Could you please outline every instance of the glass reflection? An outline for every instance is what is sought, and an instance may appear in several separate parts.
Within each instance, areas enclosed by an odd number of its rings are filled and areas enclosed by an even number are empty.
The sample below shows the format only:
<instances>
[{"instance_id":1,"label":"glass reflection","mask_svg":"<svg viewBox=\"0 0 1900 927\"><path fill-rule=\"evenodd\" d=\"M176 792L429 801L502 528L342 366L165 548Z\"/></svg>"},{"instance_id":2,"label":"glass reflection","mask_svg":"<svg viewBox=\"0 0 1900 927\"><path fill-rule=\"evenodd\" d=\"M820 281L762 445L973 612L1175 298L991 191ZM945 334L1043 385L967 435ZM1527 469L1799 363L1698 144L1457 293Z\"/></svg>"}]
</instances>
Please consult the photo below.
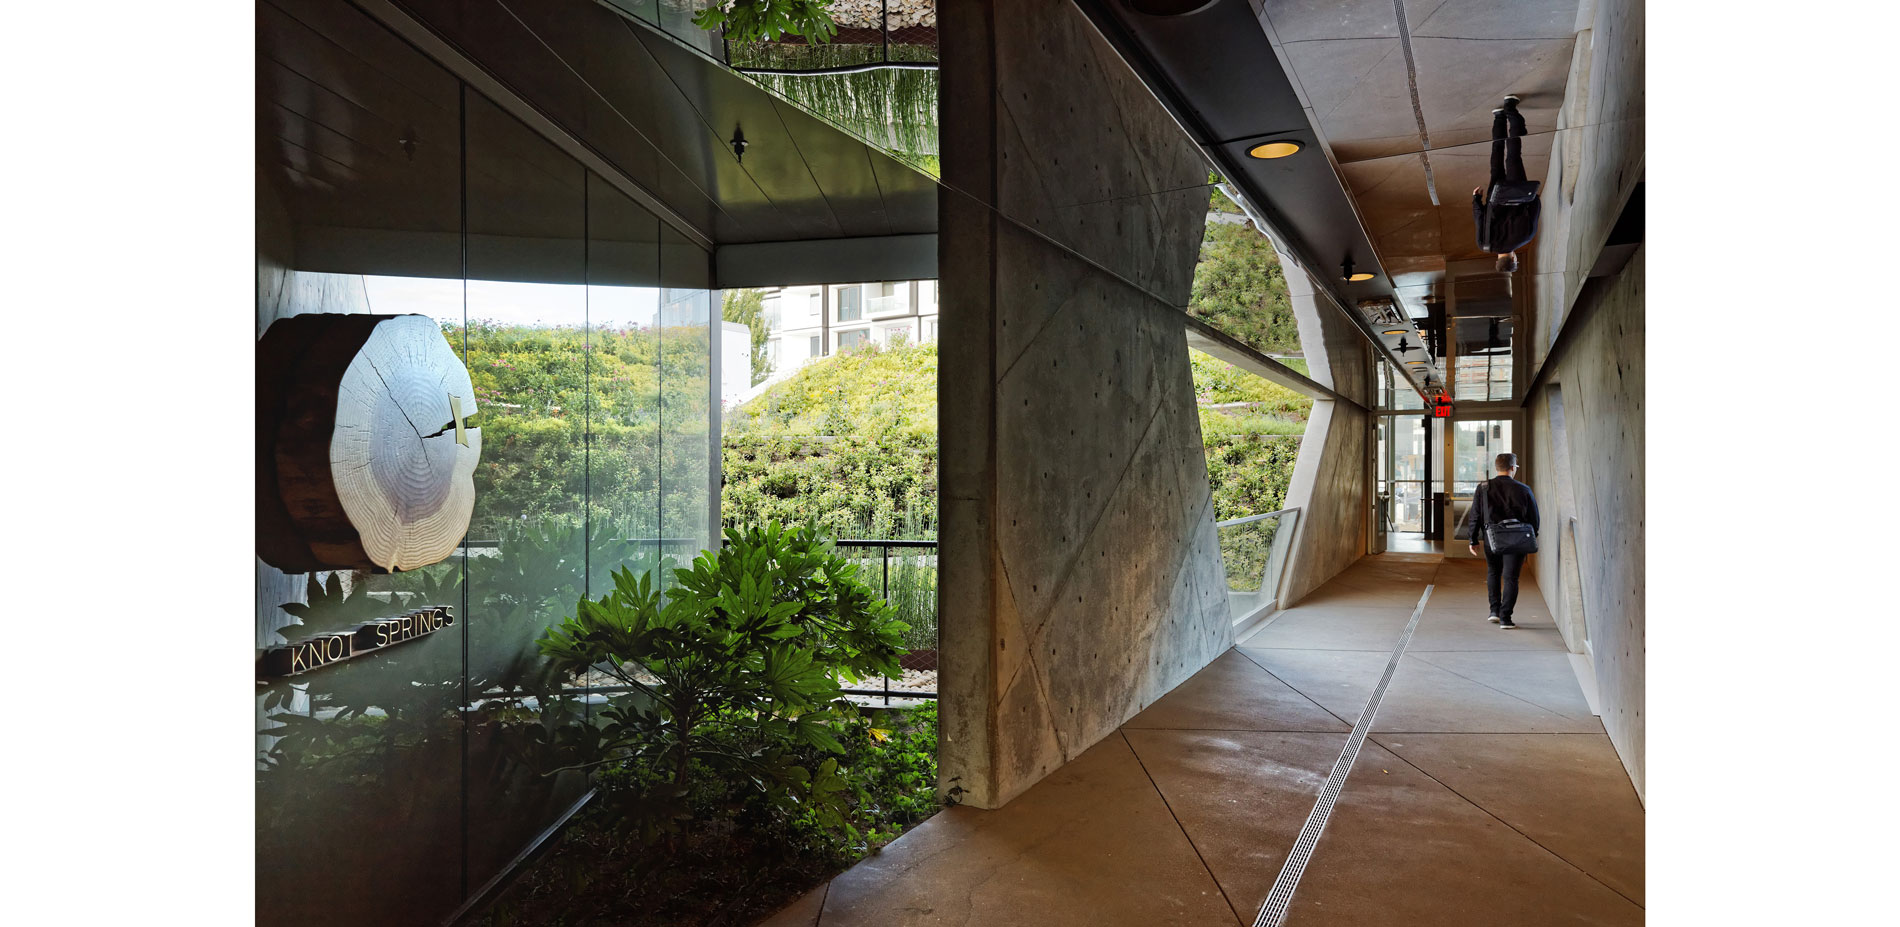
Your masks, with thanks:
<instances>
[{"instance_id":1,"label":"glass reflection","mask_svg":"<svg viewBox=\"0 0 1900 927\"><path fill-rule=\"evenodd\" d=\"M1494 459L1497 454L1513 452L1512 423L1509 419L1458 421L1452 423L1454 438L1453 461L1453 491L1456 496L1468 497L1475 493L1477 485L1494 475Z\"/></svg>"},{"instance_id":2,"label":"glass reflection","mask_svg":"<svg viewBox=\"0 0 1900 927\"><path fill-rule=\"evenodd\" d=\"M292 18L268 3L259 5L259 91L274 107L258 124L258 335L278 318L307 313L421 314L433 319L470 371L477 406L466 424L483 435L474 516L460 552L440 563L394 575L331 571L289 575L258 562L257 652L430 604L450 605L457 623L423 638L303 675L257 685L257 909L260 924L435 924L566 811L585 785L579 772L555 774L543 745L551 733L588 710L572 679L552 678L535 641L620 566L657 570L662 556L684 561L710 541L711 343L708 255L676 235L665 238L668 272L662 280L660 223L545 141L346 5L304 7Z\"/></svg>"},{"instance_id":3,"label":"glass reflection","mask_svg":"<svg viewBox=\"0 0 1900 927\"><path fill-rule=\"evenodd\" d=\"M589 525L587 521L588 297L586 282L586 176L580 164L494 105L470 93L467 107L468 367L483 405L484 455L476 476L476 507L469 531L467 580L468 800L466 856L470 883L478 886L496 873L581 793L585 778L575 772L552 777L534 749L549 730L579 715L579 702L561 695L563 683L539 654L537 641L548 627L561 621L585 592Z\"/></svg>"}]
</instances>

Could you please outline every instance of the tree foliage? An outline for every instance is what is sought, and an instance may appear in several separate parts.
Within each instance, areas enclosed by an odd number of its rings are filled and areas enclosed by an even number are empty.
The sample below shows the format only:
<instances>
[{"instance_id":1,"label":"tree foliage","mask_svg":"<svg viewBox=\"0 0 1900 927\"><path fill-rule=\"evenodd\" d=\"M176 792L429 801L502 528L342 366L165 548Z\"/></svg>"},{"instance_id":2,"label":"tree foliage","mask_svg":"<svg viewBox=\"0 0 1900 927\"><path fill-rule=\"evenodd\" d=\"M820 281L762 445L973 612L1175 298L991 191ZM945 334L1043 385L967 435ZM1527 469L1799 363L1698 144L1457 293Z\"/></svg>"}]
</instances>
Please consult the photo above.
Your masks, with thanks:
<instances>
[{"instance_id":1,"label":"tree foliage","mask_svg":"<svg viewBox=\"0 0 1900 927\"><path fill-rule=\"evenodd\" d=\"M834 537L934 538L937 500L936 344L889 347L873 345L811 363L727 417L724 439L722 514L729 525L759 524L771 520L815 526Z\"/></svg>"},{"instance_id":2,"label":"tree foliage","mask_svg":"<svg viewBox=\"0 0 1900 927\"><path fill-rule=\"evenodd\" d=\"M1192 285L1189 312L1223 332L1267 354L1295 354L1302 350L1282 266L1270 241L1246 223L1208 221ZM1211 196L1224 203L1227 199L1216 190Z\"/></svg>"},{"instance_id":3,"label":"tree foliage","mask_svg":"<svg viewBox=\"0 0 1900 927\"><path fill-rule=\"evenodd\" d=\"M838 29L829 11L831 0L724 0L696 13L691 21L702 29L723 29L729 40L744 42L776 39L785 34L800 36L811 44L827 43Z\"/></svg>"},{"instance_id":4,"label":"tree foliage","mask_svg":"<svg viewBox=\"0 0 1900 927\"><path fill-rule=\"evenodd\" d=\"M482 456L475 475L476 503L469 536L479 539L495 539L508 523L556 520L579 525L589 513L595 523L612 522L642 536L655 536L662 524L681 525L705 520L707 481L681 477L707 470L709 393L709 336L705 325L604 328L502 325L476 320L466 325L444 325L444 335L459 353L466 337L466 361L480 406L473 424L483 428Z\"/></svg>"},{"instance_id":5,"label":"tree foliage","mask_svg":"<svg viewBox=\"0 0 1900 927\"><path fill-rule=\"evenodd\" d=\"M763 304L763 291L755 289L736 289L725 291L722 307L723 321L746 325L750 334L750 384L756 386L771 375L774 368L767 349L771 332L769 323L765 318Z\"/></svg>"}]
</instances>

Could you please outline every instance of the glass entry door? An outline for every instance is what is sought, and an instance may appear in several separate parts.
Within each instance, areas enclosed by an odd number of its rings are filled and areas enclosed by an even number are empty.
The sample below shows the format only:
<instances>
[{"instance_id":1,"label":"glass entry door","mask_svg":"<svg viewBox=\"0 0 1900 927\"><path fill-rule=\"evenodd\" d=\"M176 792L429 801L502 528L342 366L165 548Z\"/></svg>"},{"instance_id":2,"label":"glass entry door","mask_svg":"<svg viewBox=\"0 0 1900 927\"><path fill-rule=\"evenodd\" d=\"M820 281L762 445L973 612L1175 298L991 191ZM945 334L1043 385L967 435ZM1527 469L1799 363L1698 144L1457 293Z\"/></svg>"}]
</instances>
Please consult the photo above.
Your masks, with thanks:
<instances>
[{"instance_id":1,"label":"glass entry door","mask_svg":"<svg viewBox=\"0 0 1900 927\"><path fill-rule=\"evenodd\" d=\"M1426 543L1434 484L1433 469L1432 420L1416 413L1380 415L1378 419L1377 450L1377 487L1373 531L1376 536L1375 551L1430 549Z\"/></svg>"},{"instance_id":2,"label":"glass entry door","mask_svg":"<svg viewBox=\"0 0 1900 927\"><path fill-rule=\"evenodd\" d=\"M1518 453L1520 470L1516 478L1529 483L1529 469L1525 464L1523 451L1518 445L1522 432L1521 414L1507 413L1496 417L1480 418L1483 413L1473 413L1471 417L1454 416L1449 423L1445 440L1448 465L1448 493L1446 501L1445 523L1451 535L1446 544L1446 556L1469 558L1470 533L1466 520L1478 486L1496 475L1495 458L1500 453Z\"/></svg>"}]
</instances>

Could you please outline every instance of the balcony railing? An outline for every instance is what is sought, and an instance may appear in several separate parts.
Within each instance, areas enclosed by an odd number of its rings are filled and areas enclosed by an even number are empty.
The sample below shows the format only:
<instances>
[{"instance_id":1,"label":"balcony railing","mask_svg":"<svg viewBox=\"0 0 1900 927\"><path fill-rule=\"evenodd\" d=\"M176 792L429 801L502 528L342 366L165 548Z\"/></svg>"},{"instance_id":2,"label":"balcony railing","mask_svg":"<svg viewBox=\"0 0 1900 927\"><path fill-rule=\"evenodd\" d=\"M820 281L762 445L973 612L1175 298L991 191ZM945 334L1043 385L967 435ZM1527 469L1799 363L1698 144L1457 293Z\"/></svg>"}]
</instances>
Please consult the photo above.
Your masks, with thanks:
<instances>
[{"instance_id":1,"label":"balcony railing","mask_svg":"<svg viewBox=\"0 0 1900 927\"><path fill-rule=\"evenodd\" d=\"M1301 509L1292 508L1219 522L1216 526L1227 580L1230 617L1238 624L1270 611L1277 603L1283 574Z\"/></svg>"},{"instance_id":2,"label":"balcony railing","mask_svg":"<svg viewBox=\"0 0 1900 927\"><path fill-rule=\"evenodd\" d=\"M870 318L883 318L910 314L910 308L908 294L899 293L886 296L870 297L864 301L866 315Z\"/></svg>"}]
</instances>

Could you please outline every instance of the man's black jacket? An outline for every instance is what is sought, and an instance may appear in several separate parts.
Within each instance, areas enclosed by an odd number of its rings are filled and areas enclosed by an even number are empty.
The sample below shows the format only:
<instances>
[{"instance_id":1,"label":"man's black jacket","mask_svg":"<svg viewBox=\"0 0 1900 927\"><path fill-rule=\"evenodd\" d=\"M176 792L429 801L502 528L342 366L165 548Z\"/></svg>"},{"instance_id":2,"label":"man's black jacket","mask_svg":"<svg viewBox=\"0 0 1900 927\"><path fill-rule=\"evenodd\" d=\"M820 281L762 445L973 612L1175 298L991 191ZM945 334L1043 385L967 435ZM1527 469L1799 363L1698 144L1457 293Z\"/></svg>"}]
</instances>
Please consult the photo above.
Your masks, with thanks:
<instances>
[{"instance_id":1,"label":"man's black jacket","mask_svg":"<svg viewBox=\"0 0 1900 927\"><path fill-rule=\"evenodd\" d=\"M1529 243L1535 237L1542 201L1534 196L1526 203L1500 203L1495 201L1504 190L1502 185L1491 189L1492 201L1488 203L1478 195L1473 196L1474 219L1479 248L1487 253L1502 254L1515 251Z\"/></svg>"},{"instance_id":2,"label":"man's black jacket","mask_svg":"<svg viewBox=\"0 0 1900 927\"><path fill-rule=\"evenodd\" d=\"M1516 519L1531 525L1534 530L1541 531L1541 525L1535 497L1528 486L1508 476L1498 475L1480 486L1469 511L1470 539L1474 544L1484 538L1486 525L1511 519Z\"/></svg>"}]
</instances>

